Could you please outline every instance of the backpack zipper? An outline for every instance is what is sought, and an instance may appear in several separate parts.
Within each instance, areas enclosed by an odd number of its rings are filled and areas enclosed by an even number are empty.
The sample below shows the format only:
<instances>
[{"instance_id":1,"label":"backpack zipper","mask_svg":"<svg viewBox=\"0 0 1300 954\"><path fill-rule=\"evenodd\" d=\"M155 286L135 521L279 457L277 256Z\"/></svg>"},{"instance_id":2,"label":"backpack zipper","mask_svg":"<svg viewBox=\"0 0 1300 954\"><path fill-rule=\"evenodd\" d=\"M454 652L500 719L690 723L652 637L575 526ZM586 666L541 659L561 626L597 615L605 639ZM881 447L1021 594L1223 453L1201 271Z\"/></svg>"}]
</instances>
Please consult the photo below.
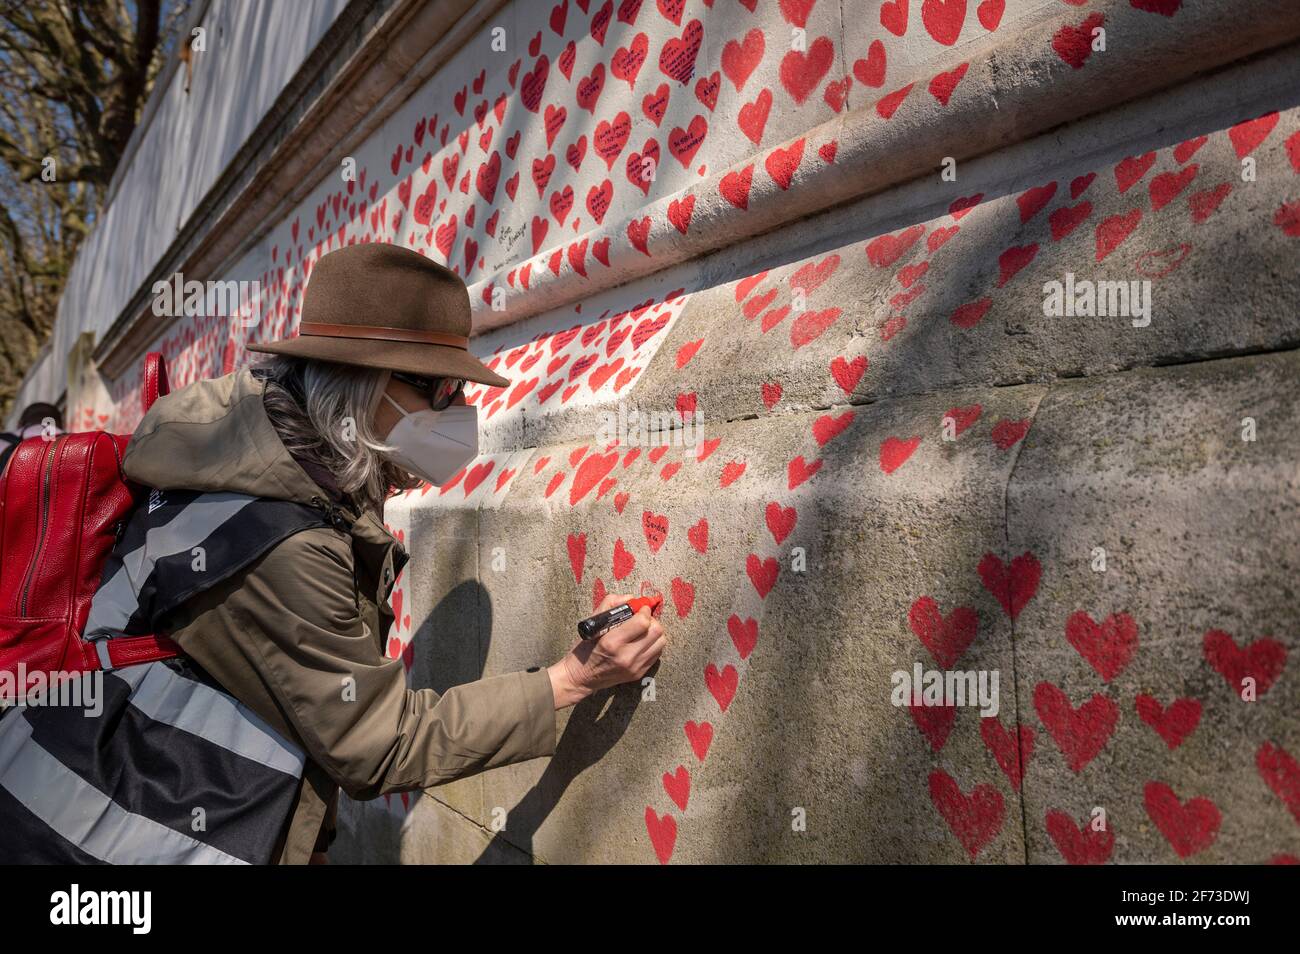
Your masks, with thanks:
<instances>
[{"instance_id":1,"label":"backpack zipper","mask_svg":"<svg viewBox=\"0 0 1300 954\"><path fill-rule=\"evenodd\" d=\"M21 598L19 616L26 616L29 593L39 559L48 524L51 499L51 483L53 466L61 438L56 437L47 449L44 462L43 480L40 495L41 524L33 557L24 580Z\"/></svg>"}]
</instances>

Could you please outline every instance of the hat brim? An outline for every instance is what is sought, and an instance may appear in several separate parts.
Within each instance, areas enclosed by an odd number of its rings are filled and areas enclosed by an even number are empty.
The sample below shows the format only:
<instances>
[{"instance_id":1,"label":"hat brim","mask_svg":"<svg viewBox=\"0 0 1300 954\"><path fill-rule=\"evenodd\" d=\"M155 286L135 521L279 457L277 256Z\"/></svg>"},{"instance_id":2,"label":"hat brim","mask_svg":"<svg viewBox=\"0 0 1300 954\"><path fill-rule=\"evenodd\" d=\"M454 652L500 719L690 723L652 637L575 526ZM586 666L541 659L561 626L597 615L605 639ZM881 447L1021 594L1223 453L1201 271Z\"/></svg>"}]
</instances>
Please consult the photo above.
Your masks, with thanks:
<instances>
[{"instance_id":1,"label":"hat brim","mask_svg":"<svg viewBox=\"0 0 1300 954\"><path fill-rule=\"evenodd\" d=\"M398 371L427 376L450 377L498 387L507 387L511 382L489 369L469 351L451 346L361 338L347 338L316 335L302 335L278 341L246 345L246 350L261 353L279 354L332 362Z\"/></svg>"}]
</instances>

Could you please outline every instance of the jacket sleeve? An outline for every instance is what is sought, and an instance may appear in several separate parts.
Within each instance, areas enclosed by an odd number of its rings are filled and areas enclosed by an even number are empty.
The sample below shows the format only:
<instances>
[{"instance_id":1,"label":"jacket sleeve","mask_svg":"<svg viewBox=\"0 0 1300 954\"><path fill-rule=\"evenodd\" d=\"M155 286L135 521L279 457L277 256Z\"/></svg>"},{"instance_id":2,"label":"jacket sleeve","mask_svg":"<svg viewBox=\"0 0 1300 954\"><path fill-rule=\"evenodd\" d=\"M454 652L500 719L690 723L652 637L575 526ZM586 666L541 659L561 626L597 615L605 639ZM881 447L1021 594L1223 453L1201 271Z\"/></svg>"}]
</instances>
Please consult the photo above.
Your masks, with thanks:
<instances>
[{"instance_id":1,"label":"jacket sleeve","mask_svg":"<svg viewBox=\"0 0 1300 954\"><path fill-rule=\"evenodd\" d=\"M453 687L440 695L432 689L408 690L402 661L381 655L376 635L358 613L350 545L330 532L303 531L281 542L239 577L222 602L230 638L242 644L238 650L253 666L316 762L354 799L368 799L387 793L423 788L497 767L555 754L557 732L553 693L547 669L506 673Z\"/></svg>"}]
</instances>

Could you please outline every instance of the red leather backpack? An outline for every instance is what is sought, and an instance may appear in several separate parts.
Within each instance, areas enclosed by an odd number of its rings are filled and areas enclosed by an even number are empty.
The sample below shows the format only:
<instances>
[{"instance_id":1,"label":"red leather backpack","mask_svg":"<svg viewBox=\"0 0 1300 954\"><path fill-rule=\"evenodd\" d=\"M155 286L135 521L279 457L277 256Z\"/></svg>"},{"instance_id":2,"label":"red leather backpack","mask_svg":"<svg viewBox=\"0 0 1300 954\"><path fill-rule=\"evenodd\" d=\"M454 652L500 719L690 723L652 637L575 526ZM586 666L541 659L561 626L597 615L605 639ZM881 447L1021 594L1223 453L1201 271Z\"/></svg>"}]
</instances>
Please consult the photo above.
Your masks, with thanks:
<instances>
[{"instance_id":1,"label":"red leather backpack","mask_svg":"<svg viewBox=\"0 0 1300 954\"><path fill-rule=\"evenodd\" d=\"M14 450L0 478L0 669L17 675L20 662L30 672L74 672L112 668L181 655L178 647L164 635L124 637L88 642L81 638L106 560L126 520L148 489L125 478L121 461L130 436L91 432L24 439ZM156 398L169 392L163 355L155 352L145 357L143 403L146 413Z\"/></svg>"}]
</instances>

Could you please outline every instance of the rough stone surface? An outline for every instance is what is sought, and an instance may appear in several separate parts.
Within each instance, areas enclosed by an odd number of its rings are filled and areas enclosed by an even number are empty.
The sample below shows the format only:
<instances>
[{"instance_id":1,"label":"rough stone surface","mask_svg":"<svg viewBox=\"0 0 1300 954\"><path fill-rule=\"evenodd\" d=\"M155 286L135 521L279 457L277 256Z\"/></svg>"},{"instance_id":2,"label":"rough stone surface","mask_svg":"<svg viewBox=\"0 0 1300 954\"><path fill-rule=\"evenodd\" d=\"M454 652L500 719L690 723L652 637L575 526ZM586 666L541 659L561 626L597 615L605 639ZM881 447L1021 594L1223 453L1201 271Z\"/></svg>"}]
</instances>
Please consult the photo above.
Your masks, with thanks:
<instances>
[{"instance_id":1,"label":"rough stone surface","mask_svg":"<svg viewBox=\"0 0 1300 954\"><path fill-rule=\"evenodd\" d=\"M1255 863L1300 857L1300 617L1297 613L1300 491L1300 97L1295 5L1261 0L934 3L706 4L641 4L632 23L571 5L558 27L547 4L510 4L506 20L533 48L492 60L471 44L360 149L358 190L327 181L227 277L264 281L257 327L197 318L162 339L178 383L240 366L246 344L292 331L312 262L343 241L398 241L455 267L475 291L476 350L512 385L469 390L483 423L481 457L441 488L423 488L391 502L385 518L413 555L395 591L390 654L406 659L411 685L437 689L558 659L602 593L661 588L671 640L650 687L621 686L560 714L557 754L409 794L342 806L338 862L624 862ZM998 675L998 709L894 705L894 674L914 668ZM1149 282L1150 315L1046 316L1050 282ZM671 425L669 446L654 450L613 426L633 411ZM119 380L100 415L122 430L138 416L134 381ZM660 173L648 185L629 178L629 162L658 148ZM699 19L703 32L690 75L673 73ZM817 191L855 184L854 199L824 212ZM717 241L745 204L755 217L732 244ZM634 78L621 76L641 33L648 55ZM1085 23L1105 23L1109 50L1092 50ZM692 408L702 416L699 444L681 445ZM492 311L492 286L505 284L511 309ZM932 159L961 155L953 182ZM698 144L686 133L697 116L708 131ZM548 81L533 101L543 54Z\"/></svg>"}]
</instances>

